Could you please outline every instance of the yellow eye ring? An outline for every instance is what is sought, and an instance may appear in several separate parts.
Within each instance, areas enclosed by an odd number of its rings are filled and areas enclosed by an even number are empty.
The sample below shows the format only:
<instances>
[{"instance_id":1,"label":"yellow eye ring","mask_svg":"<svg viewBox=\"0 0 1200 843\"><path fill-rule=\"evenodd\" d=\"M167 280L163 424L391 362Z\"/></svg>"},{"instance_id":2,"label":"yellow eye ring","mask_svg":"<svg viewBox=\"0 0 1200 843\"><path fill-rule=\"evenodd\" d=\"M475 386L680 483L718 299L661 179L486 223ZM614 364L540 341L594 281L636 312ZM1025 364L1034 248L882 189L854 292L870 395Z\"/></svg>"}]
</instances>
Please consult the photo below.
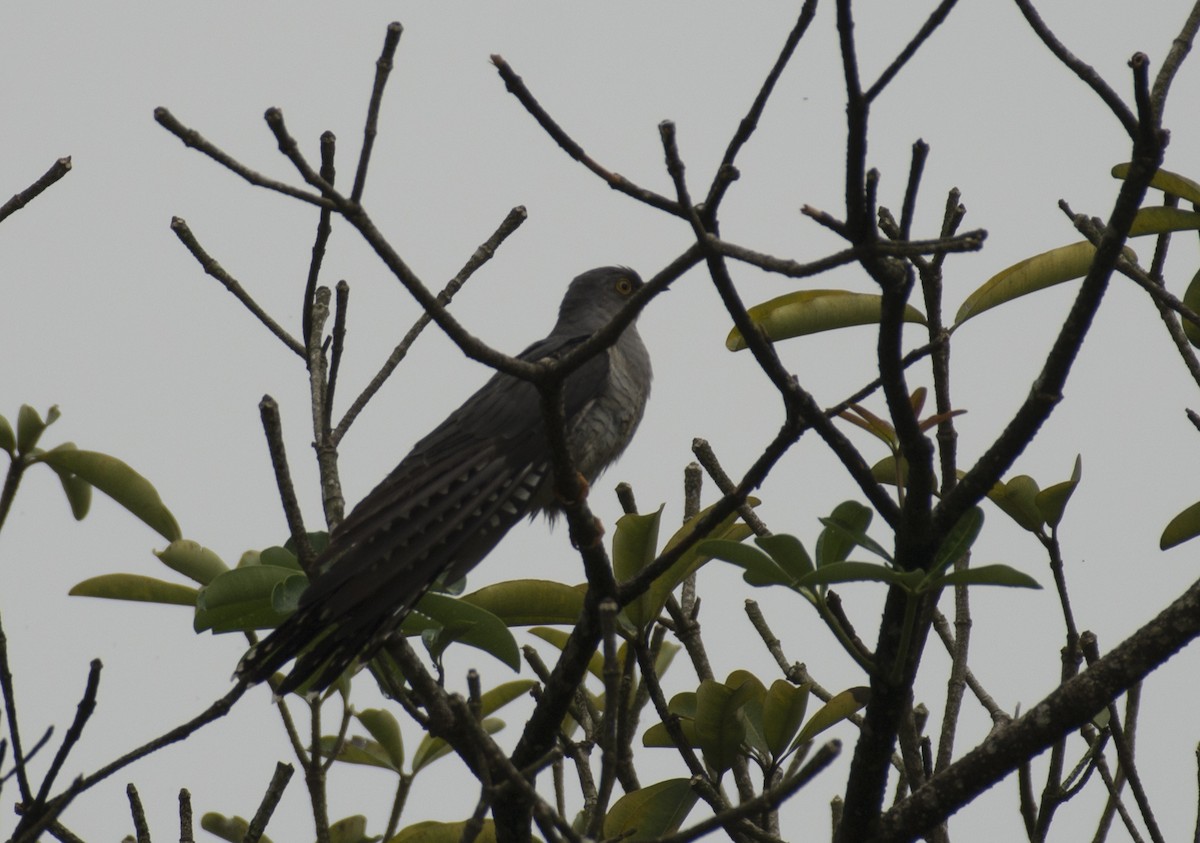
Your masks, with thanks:
<instances>
[{"instance_id":1,"label":"yellow eye ring","mask_svg":"<svg viewBox=\"0 0 1200 843\"><path fill-rule=\"evenodd\" d=\"M629 296L633 291L633 284L631 280L625 277L621 277L616 281L615 286L616 291L623 296Z\"/></svg>"}]
</instances>

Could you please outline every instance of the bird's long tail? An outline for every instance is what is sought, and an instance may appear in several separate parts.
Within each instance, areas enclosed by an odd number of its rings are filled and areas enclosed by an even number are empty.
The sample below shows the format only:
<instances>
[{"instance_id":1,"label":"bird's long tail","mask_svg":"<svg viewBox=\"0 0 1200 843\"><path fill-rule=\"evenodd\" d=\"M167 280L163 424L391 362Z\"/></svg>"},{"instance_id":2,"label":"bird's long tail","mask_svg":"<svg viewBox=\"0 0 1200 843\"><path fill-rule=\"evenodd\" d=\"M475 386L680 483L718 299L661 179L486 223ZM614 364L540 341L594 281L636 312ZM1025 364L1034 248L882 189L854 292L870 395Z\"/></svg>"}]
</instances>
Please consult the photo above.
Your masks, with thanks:
<instances>
[{"instance_id":1,"label":"bird's long tail","mask_svg":"<svg viewBox=\"0 0 1200 843\"><path fill-rule=\"evenodd\" d=\"M251 647L239 662L234 674L234 680L251 685L268 680L290 660L298 658L297 666L286 676L278 690L280 694L287 693L300 686L309 676L308 671L301 671L301 653L312 645L302 662L312 664L310 657L332 636L326 635L314 642L313 637L313 607L303 607L288 618L266 638ZM319 658L318 665L328 660L328 653Z\"/></svg>"}]
</instances>

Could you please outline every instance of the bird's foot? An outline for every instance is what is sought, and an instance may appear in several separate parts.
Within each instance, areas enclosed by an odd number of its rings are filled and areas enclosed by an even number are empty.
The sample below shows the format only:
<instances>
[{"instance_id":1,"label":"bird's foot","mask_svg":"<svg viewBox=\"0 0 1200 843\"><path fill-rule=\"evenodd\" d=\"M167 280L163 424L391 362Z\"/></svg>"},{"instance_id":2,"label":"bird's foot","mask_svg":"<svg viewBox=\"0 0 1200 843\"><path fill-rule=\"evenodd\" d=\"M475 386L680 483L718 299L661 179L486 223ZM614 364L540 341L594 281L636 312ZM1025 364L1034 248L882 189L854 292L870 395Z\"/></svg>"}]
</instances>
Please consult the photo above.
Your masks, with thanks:
<instances>
[{"instance_id":1,"label":"bird's foot","mask_svg":"<svg viewBox=\"0 0 1200 843\"><path fill-rule=\"evenodd\" d=\"M590 491L590 485L585 476L581 472L576 472L577 487L570 495L560 488L556 489L556 493L560 504L565 507L579 504L587 499Z\"/></svg>"}]
</instances>

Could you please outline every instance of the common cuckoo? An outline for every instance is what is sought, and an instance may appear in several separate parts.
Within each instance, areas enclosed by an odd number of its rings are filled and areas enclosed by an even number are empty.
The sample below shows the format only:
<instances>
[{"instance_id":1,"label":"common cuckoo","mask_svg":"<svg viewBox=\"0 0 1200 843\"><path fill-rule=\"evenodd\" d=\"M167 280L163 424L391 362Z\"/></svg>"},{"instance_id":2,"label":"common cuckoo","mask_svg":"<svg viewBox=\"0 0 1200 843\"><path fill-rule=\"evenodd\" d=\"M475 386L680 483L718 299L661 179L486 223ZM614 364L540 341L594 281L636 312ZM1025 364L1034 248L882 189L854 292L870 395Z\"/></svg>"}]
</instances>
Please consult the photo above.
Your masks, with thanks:
<instances>
[{"instance_id":1,"label":"common cuckoo","mask_svg":"<svg viewBox=\"0 0 1200 843\"><path fill-rule=\"evenodd\" d=\"M435 580L455 581L477 565L521 518L545 512L552 517L556 507L550 451L538 391L532 384L499 372L413 449L335 530L296 612L244 656L235 676L244 683L262 682L294 657L296 662L278 690L284 694L307 682L312 690L326 687L357 659L364 663L386 640ZM632 322L612 345L566 377L563 388L567 444L576 467L589 484L625 450L642 417L651 384L651 360ZM604 267L585 272L572 281L560 306L557 322L549 336L526 349L519 358L531 362L556 359L604 327L643 283L636 273L624 267Z\"/></svg>"}]
</instances>

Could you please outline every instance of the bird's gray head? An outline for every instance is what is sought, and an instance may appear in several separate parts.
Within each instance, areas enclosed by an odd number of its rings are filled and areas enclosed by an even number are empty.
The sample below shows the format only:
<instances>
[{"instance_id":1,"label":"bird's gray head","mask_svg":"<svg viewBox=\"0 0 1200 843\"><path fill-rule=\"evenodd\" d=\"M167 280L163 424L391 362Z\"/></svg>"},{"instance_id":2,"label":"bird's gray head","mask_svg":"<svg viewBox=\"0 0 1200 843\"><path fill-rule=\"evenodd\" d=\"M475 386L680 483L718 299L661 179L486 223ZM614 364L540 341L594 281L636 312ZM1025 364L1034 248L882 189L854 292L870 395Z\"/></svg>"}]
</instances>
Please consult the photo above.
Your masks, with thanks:
<instances>
[{"instance_id":1,"label":"bird's gray head","mask_svg":"<svg viewBox=\"0 0 1200 843\"><path fill-rule=\"evenodd\" d=\"M594 332L609 322L622 308L633 294L644 285L636 272L626 267L602 267L590 270L576 277L571 283L560 307L556 332L564 328Z\"/></svg>"}]
</instances>

